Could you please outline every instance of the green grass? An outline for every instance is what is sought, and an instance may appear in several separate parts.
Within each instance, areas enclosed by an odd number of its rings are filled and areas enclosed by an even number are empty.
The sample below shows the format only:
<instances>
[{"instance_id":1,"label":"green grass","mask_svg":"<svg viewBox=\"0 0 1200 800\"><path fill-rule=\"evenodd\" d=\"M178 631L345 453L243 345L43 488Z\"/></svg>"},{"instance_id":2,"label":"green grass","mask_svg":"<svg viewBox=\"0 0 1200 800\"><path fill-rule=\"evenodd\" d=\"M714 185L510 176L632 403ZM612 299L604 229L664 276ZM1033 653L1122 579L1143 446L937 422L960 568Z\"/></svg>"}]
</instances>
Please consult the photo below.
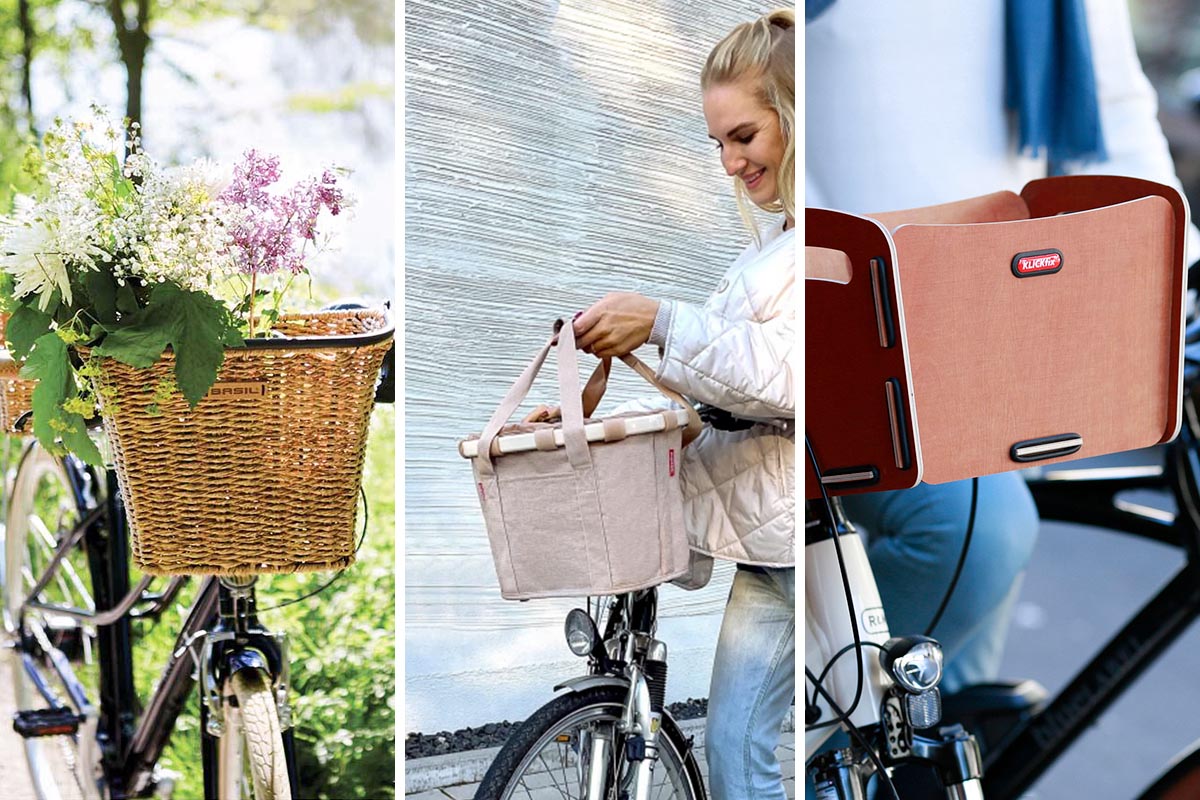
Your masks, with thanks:
<instances>
[{"instance_id":1,"label":"green grass","mask_svg":"<svg viewBox=\"0 0 1200 800\"><path fill-rule=\"evenodd\" d=\"M356 563L328 588L313 597L280 610L264 611L260 618L269 629L286 631L289 635L293 709L302 798L386 800L395 797L395 602L395 487L394 483L395 415L393 406L381 406L374 411L363 478L369 509L368 530ZM159 764L180 774L175 794L177 799L202 798L198 701L194 692ZM152 630L140 631L135 644L136 678L140 697L148 697L174 642L174 636L187 612L188 596ZM326 572L260 578L258 586L259 606L265 608L307 593L331 577Z\"/></svg>"}]
</instances>

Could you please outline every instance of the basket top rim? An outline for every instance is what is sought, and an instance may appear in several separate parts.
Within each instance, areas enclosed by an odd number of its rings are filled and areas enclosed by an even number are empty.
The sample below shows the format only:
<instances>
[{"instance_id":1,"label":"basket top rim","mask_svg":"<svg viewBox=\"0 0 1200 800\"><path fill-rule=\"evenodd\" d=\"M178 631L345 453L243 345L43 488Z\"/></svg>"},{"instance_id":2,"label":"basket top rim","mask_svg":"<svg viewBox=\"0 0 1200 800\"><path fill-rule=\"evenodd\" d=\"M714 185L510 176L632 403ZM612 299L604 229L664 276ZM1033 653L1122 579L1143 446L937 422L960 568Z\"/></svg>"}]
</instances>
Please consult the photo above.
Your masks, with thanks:
<instances>
[{"instance_id":1,"label":"basket top rim","mask_svg":"<svg viewBox=\"0 0 1200 800\"><path fill-rule=\"evenodd\" d=\"M395 329L394 321L389 309L385 307L322 311L281 315L280 322L286 321L310 319L316 320L343 317L363 316L380 318L383 322L380 327L358 333L348 333L332 335L294 336L289 335L275 338L247 339L244 342L246 349L289 349L361 347L375 344L393 338Z\"/></svg>"}]
</instances>

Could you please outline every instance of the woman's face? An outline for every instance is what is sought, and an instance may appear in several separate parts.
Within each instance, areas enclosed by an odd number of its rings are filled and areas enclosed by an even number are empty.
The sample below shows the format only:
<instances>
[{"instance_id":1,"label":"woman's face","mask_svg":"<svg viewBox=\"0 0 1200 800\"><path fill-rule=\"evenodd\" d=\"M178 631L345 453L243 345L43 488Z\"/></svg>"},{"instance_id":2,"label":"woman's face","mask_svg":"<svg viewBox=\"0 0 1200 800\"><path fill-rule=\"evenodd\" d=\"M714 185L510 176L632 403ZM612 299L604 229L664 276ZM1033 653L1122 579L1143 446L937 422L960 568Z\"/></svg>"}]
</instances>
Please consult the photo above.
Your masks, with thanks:
<instances>
[{"instance_id":1,"label":"woman's face","mask_svg":"<svg viewBox=\"0 0 1200 800\"><path fill-rule=\"evenodd\" d=\"M710 138L716 141L725 171L743 182L752 201L760 208L778 200L777 175L785 153L786 145L777 113L762 103L757 95L755 81L745 80L732 83L712 85L703 95L703 108Z\"/></svg>"}]
</instances>

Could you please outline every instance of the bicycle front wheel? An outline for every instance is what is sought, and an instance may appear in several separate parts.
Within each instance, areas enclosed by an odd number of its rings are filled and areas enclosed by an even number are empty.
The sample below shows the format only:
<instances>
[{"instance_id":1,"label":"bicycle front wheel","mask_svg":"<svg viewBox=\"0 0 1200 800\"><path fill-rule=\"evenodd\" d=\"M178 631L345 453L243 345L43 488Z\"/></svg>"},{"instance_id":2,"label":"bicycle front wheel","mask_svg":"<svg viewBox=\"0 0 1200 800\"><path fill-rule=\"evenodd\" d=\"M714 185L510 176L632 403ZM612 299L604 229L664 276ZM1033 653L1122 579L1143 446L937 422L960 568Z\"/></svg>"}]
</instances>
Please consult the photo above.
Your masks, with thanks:
<instances>
[{"instance_id":1,"label":"bicycle front wheel","mask_svg":"<svg viewBox=\"0 0 1200 800\"><path fill-rule=\"evenodd\" d=\"M532 796L579 800L618 800L628 765L623 737L616 729L622 714L628 690L620 686L602 686L554 698L516 729L489 769L477 793L476 800L507 800ZM670 717L664 715L656 740L659 756L648 797L658 800L704 800L703 780L689 742ZM601 745L607 755L599 765L594 755ZM600 796L589 796L589 787L600 787ZM601 776L594 773L597 767L605 771Z\"/></svg>"},{"instance_id":2,"label":"bicycle front wheel","mask_svg":"<svg viewBox=\"0 0 1200 800\"><path fill-rule=\"evenodd\" d=\"M225 711L226 728L218 746L217 769L220 800L291 800L292 795L288 775L288 767L275 698L269 678L259 669L246 669L234 673L229 682L236 705L230 704Z\"/></svg>"}]
</instances>

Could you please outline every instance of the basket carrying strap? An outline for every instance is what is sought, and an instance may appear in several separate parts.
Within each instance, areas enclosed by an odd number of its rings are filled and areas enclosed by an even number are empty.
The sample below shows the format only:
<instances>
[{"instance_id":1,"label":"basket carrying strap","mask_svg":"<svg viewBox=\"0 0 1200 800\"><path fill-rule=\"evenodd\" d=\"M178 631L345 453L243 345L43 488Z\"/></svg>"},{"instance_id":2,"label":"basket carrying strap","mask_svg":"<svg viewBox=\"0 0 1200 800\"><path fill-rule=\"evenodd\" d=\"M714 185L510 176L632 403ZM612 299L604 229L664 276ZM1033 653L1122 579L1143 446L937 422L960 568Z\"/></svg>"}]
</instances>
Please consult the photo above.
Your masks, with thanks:
<instances>
[{"instance_id":1,"label":"basket carrying strap","mask_svg":"<svg viewBox=\"0 0 1200 800\"><path fill-rule=\"evenodd\" d=\"M557 363L564 443L569 462L574 470L578 510L583 531L584 545L591 585L612 583L611 565L608 553L596 477L584 428L584 419L573 328L571 324L562 324L561 319L556 325L558 332L558 350Z\"/></svg>"},{"instance_id":2,"label":"basket carrying strap","mask_svg":"<svg viewBox=\"0 0 1200 800\"><path fill-rule=\"evenodd\" d=\"M682 407L687 412L688 422L682 433L682 446L686 446L698 436L702 429L703 423L694 407L678 393L662 384L648 366L631 353L620 357L622 361L658 390L662 394Z\"/></svg>"},{"instance_id":3,"label":"basket carrying strap","mask_svg":"<svg viewBox=\"0 0 1200 800\"><path fill-rule=\"evenodd\" d=\"M542 348L510 388L481 433L477 446L481 472L489 477L494 475L492 446L498 433L524 400L553 346L559 344L560 397L579 398L580 419L590 416L602 398L606 388L611 359L603 359L591 376L583 392L579 392L577 372L571 372L574 378L570 383L574 388L567 394L562 394L562 379L563 351L557 333L563 325L562 319L555 322L555 334ZM620 359L664 395L685 409L689 421L682 434L683 447L689 444L701 431L703 424L694 408L678 393L662 384L648 366L630 353ZM571 345L570 356L572 363L576 364L573 330L568 335ZM570 403L563 403L563 415ZM566 439L566 422L564 418L564 439Z\"/></svg>"}]
</instances>

